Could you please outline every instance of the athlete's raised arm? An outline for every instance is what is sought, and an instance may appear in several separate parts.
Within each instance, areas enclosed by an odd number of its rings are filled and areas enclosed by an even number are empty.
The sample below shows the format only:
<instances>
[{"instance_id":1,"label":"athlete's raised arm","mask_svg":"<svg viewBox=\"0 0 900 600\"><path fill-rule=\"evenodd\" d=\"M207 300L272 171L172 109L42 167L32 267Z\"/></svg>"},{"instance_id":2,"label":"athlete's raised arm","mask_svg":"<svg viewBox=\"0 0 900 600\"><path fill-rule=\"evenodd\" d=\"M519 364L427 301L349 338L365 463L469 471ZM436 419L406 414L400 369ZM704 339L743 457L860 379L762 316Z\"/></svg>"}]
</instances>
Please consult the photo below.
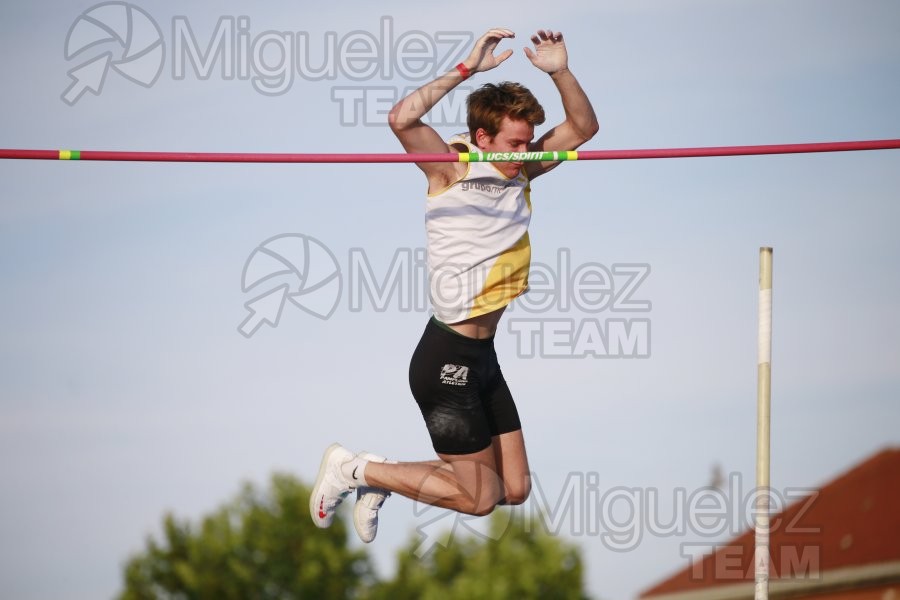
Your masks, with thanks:
<instances>
[{"instance_id":1,"label":"athlete's raised arm","mask_svg":"<svg viewBox=\"0 0 900 600\"><path fill-rule=\"evenodd\" d=\"M419 88L398 102L391 110L388 116L390 127L408 153L442 153L451 151L446 143L434 129L423 122L422 118L450 91L471 75L493 69L511 56L513 50L507 50L495 56L495 51L501 39L514 37L514 33L508 29L494 27L478 39L468 57L461 63L461 67L455 68ZM417 163L418 167L424 171L429 180L430 187L443 187L457 178L462 166L457 163Z\"/></svg>"},{"instance_id":2,"label":"athlete's raised arm","mask_svg":"<svg viewBox=\"0 0 900 600\"><path fill-rule=\"evenodd\" d=\"M550 75L560 94L566 119L548 131L530 146L531 150L552 151L573 150L589 140L598 132L599 125L592 106L587 96L568 67L568 55L562 33L545 30L539 30L531 39L534 45L534 50L527 47L523 51L535 67ZM531 179L545 173L559 164L559 162L526 163L525 169Z\"/></svg>"}]
</instances>

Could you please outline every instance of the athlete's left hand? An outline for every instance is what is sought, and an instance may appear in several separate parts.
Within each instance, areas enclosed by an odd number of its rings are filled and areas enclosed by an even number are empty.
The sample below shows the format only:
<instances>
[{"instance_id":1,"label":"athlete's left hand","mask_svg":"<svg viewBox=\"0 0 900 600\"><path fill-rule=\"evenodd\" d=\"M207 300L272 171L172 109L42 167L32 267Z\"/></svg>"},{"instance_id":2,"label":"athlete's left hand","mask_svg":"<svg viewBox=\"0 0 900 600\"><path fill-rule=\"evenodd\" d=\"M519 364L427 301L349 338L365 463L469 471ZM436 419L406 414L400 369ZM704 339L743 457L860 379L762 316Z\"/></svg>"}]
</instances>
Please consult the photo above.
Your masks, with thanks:
<instances>
[{"instance_id":1,"label":"athlete's left hand","mask_svg":"<svg viewBox=\"0 0 900 600\"><path fill-rule=\"evenodd\" d=\"M534 51L527 47L524 50L526 55L535 67L549 74L568 68L567 53L562 33L548 30L540 30L530 38L534 45Z\"/></svg>"}]
</instances>

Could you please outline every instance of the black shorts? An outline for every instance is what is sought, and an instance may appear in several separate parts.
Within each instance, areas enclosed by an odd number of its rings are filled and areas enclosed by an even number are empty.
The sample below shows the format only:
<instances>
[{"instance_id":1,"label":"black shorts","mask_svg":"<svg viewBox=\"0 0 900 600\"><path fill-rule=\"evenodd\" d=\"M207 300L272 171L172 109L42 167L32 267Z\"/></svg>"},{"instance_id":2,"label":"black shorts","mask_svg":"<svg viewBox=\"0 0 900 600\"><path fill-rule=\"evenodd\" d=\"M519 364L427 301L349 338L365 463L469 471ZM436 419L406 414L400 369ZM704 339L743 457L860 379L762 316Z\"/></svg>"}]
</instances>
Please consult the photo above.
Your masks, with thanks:
<instances>
[{"instance_id":1,"label":"black shorts","mask_svg":"<svg viewBox=\"0 0 900 600\"><path fill-rule=\"evenodd\" d=\"M481 340L467 337L446 328L431 318L411 359L409 374L410 388L424 418L435 451L442 454L468 454L478 452L490 446L492 437L521 429L521 424L513 398L500 370L492 338Z\"/></svg>"}]
</instances>

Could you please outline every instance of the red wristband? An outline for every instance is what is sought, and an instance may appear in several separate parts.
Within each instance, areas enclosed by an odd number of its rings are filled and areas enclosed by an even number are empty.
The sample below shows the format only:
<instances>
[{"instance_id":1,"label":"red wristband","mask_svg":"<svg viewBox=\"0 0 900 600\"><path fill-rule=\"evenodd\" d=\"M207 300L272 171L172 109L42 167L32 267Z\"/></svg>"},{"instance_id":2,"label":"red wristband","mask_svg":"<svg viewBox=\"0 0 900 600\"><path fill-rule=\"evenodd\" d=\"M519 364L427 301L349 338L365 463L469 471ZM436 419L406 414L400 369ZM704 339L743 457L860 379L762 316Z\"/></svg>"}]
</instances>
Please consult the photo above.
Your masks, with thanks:
<instances>
[{"instance_id":1,"label":"red wristband","mask_svg":"<svg viewBox=\"0 0 900 600\"><path fill-rule=\"evenodd\" d=\"M461 62L454 68L456 68L464 80L470 78L471 74L470 70Z\"/></svg>"}]
</instances>

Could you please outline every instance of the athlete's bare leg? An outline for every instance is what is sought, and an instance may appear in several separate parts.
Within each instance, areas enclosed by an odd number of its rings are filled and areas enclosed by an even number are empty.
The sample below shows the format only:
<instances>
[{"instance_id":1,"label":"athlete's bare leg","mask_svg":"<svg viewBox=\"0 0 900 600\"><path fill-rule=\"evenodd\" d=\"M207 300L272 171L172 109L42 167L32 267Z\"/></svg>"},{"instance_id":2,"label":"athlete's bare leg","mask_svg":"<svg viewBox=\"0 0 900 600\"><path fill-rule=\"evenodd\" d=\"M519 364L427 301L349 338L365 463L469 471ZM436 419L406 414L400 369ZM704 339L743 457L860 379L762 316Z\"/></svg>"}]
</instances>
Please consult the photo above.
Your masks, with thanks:
<instances>
[{"instance_id":1,"label":"athlete's bare leg","mask_svg":"<svg viewBox=\"0 0 900 600\"><path fill-rule=\"evenodd\" d=\"M522 504L530 492L530 475L522 434L520 430L493 437L491 446L477 453L458 455L439 454L440 461L400 463L368 463L365 470L365 477L369 485L391 491L420 502L475 515L488 515L498 503Z\"/></svg>"}]
</instances>

